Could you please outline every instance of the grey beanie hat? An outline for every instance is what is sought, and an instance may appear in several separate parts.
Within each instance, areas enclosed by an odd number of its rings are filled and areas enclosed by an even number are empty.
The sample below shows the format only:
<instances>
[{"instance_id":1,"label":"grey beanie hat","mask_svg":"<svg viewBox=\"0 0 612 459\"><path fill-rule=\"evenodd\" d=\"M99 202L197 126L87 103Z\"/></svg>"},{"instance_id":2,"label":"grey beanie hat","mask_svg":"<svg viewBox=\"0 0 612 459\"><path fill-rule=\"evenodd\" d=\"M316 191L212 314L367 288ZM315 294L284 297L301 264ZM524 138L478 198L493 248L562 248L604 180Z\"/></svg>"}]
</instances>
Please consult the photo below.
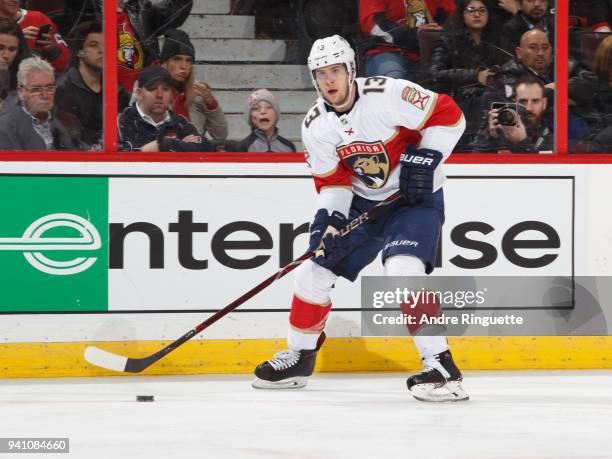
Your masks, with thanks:
<instances>
[{"instance_id":1,"label":"grey beanie hat","mask_svg":"<svg viewBox=\"0 0 612 459\"><path fill-rule=\"evenodd\" d=\"M247 105L245 114L248 124L253 127L251 120L251 113L252 107L256 104L261 101L265 101L271 104L276 114L277 122L280 118L281 113L279 104L278 100L274 94L270 91L266 89L259 89L250 94L247 100Z\"/></svg>"}]
</instances>

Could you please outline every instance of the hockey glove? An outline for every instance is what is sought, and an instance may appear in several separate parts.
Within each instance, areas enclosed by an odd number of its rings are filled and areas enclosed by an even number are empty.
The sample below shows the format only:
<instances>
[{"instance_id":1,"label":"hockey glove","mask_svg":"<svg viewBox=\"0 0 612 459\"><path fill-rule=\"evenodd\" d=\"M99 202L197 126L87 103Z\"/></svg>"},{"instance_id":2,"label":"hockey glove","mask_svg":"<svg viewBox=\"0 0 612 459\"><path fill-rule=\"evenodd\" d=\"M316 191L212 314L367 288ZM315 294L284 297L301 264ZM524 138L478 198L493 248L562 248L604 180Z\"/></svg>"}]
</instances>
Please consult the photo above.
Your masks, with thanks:
<instances>
[{"instance_id":1,"label":"hockey glove","mask_svg":"<svg viewBox=\"0 0 612 459\"><path fill-rule=\"evenodd\" d=\"M400 175L400 189L408 203L413 206L424 203L430 199L433 192L434 171L443 158L442 153L436 150L426 149L416 149L411 146L400 157L401 168Z\"/></svg>"},{"instance_id":2,"label":"hockey glove","mask_svg":"<svg viewBox=\"0 0 612 459\"><path fill-rule=\"evenodd\" d=\"M331 270L335 266L348 254L348 241L339 234L339 230L346 226L349 222L340 212L334 211L330 216L326 209L319 209L310 228L310 237L308 251L314 251L316 255L313 257L313 261L321 266Z\"/></svg>"}]
</instances>

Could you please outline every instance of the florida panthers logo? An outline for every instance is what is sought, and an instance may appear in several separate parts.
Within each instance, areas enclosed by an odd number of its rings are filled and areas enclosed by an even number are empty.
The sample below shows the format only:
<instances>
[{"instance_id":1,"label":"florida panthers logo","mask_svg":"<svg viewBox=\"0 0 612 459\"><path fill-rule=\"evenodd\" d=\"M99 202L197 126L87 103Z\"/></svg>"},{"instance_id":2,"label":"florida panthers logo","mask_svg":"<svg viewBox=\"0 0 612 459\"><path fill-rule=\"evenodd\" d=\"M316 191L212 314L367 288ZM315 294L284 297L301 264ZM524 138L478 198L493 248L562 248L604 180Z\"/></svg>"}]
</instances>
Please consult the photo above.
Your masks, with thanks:
<instances>
[{"instance_id":1,"label":"florida panthers logo","mask_svg":"<svg viewBox=\"0 0 612 459\"><path fill-rule=\"evenodd\" d=\"M384 145L381 141L369 143L361 142L355 142L348 145L337 148L338 155L348 164L356 176L364 182L367 187L376 189L383 187L388 178L390 162Z\"/></svg>"}]
</instances>

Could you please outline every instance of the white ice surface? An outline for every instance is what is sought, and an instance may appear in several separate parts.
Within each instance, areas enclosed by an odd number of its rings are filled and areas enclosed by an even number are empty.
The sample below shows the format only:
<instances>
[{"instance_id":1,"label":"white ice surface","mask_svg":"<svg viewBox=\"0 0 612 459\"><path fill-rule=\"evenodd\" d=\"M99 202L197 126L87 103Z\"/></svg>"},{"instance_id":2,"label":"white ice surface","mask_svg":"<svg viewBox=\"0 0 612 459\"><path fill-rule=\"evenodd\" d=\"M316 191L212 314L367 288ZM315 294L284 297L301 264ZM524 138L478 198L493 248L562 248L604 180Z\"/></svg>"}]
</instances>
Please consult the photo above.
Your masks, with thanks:
<instances>
[{"instance_id":1,"label":"white ice surface","mask_svg":"<svg viewBox=\"0 0 612 459\"><path fill-rule=\"evenodd\" d=\"M472 398L467 403L429 404L414 400L405 389L405 375L400 373L319 374L312 377L307 388L301 390L269 391L251 389L249 375L0 380L0 437L70 437L70 451L69 458L267 458L311 459L316 458L451 458L455 459L612 458L612 371L540 371L536 372L467 372L464 386ZM135 401L136 395L155 395L155 403L140 403ZM17 458L42 457L19 454Z\"/></svg>"}]
</instances>

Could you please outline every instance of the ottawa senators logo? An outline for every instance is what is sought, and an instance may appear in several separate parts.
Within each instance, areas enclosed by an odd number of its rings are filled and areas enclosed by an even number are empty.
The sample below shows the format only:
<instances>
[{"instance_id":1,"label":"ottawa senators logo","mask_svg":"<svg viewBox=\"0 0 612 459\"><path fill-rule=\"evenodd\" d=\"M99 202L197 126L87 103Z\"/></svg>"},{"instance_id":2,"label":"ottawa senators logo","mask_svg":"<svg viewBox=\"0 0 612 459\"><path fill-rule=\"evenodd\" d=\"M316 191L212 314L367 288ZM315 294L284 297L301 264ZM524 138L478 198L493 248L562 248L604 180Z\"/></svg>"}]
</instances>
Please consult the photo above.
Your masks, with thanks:
<instances>
[{"instance_id":1,"label":"ottawa senators logo","mask_svg":"<svg viewBox=\"0 0 612 459\"><path fill-rule=\"evenodd\" d=\"M118 38L117 61L122 66L130 69L139 70L143 68L144 60L144 53L140 44L132 35L124 30L120 30L118 33Z\"/></svg>"},{"instance_id":2,"label":"ottawa senators logo","mask_svg":"<svg viewBox=\"0 0 612 459\"><path fill-rule=\"evenodd\" d=\"M363 181L367 187L376 189L384 186L389 176L389 166L390 162L383 142L378 141L370 143L361 142L357 142L337 148L338 155L348 164L353 171L355 175Z\"/></svg>"}]
</instances>

